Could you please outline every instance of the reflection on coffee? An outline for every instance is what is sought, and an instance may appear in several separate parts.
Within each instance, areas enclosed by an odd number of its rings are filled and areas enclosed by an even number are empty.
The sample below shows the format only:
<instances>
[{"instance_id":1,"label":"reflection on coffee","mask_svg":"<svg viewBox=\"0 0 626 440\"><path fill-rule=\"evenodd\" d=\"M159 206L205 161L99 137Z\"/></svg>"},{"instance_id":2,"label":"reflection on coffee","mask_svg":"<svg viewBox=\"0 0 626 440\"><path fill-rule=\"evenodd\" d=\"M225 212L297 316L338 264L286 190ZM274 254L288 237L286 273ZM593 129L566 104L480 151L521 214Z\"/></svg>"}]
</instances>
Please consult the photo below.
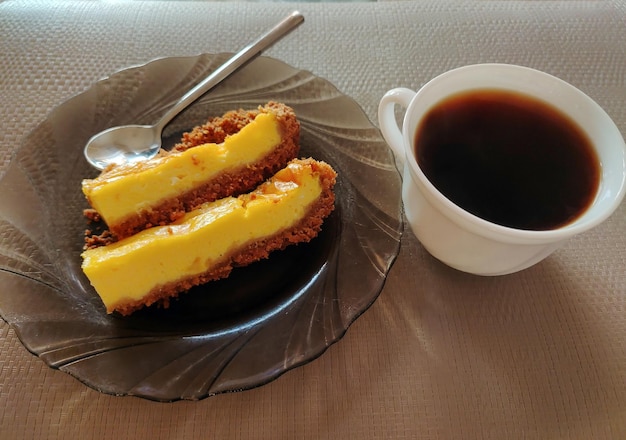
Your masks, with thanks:
<instances>
[{"instance_id":1,"label":"reflection on coffee","mask_svg":"<svg viewBox=\"0 0 626 440\"><path fill-rule=\"evenodd\" d=\"M416 131L415 148L417 161L426 176L440 192L457 205L479 217L504 226L529 230L546 230L561 227L573 221L592 203L599 185L600 164L592 145L586 135L573 121L556 109L536 99L515 93L496 90L477 90L453 96L443 101L429 111Z\"/></svg>"}]
</instances>

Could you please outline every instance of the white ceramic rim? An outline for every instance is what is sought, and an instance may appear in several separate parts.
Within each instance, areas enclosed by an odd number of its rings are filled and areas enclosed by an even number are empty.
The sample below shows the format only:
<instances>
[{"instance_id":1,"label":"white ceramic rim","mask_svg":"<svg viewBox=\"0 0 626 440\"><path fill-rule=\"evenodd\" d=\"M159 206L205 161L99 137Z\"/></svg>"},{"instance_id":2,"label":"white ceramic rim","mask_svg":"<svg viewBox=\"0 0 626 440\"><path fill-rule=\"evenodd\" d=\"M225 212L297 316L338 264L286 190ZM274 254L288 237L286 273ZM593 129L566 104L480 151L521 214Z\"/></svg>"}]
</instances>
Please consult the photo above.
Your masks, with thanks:
<instances>
[{"instance_id":1,"label":"white ceramic rim","mask_svg":"<svg viewBox=\"0 0 626 440\"><path fill-rule=\"evenodd\" d=\"M526 67L514 65L493 63L469 65L450 70L430 80L418 91L407 109L403 123L403 141L410 149L405 156L414 180L421 186L425 196L449 218L463 228L482 236L490 237L499 241L529 244L553 242L566 239L590 229L604 221L617 209L626 192L626 145L620 131L607 113L590 97L572 85L550 74ZM421 115L434 105L447 97L460 92L476 89L499 89L519 91L520 80L529 84L536 80L541 80L544 88L557 89L559 93L566 93L577 99L573 106L587 108L602 125L604 133L616 143L614 149L621 158L621 179L617 188L607 190L600 187L592 206L596 204L600 198L610 197L612 199L600 214L592 216L584 214L571 223L557 229L541 231L516 229L492 223L464 210L445 197L426 177L417 163L413 150L414 136L419 118L414 119L416 111ZM456 90L437 93L436 89L447 86L467 82L470 77L476 82L482 81L483 85L460 87ZM524 90L523 93L539 98L558 108L567 115L571 115L569 110L553 103L549 97ZM585 122L578 121L573 117L588 135L594 144L597 138L590 134ZM497 79L498 83L488 84L484 77L490 78L490 82ZM601 160L601 174L605 171Z\"/></svg>"}]
</instances>

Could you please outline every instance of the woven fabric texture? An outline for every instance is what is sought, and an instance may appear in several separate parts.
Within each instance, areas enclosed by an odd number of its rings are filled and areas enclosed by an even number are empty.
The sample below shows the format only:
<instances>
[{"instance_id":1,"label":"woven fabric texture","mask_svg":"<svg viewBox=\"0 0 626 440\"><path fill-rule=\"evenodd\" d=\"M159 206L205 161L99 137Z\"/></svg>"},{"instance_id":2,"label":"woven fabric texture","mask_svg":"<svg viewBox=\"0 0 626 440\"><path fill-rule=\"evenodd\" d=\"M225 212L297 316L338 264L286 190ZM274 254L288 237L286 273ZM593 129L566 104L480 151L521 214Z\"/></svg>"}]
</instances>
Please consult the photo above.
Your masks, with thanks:
<instances>
[{"instance_id":1,"label":"woven fabric texture","mask_svg":"<svg viewBox=\"0 0 626 440\"><path fill-rule=\"evenodd\" d=\"M8 324L0 323L0 439L108 438L165 439L219 438L324 439L626 439L626 208L623 204L605 224L575 239L540 264L517 274L492 278L475 277L449 269L428 255L408 229L403 238L400 254L376 303L350 327L346 336L315 361L291 371L267 385L249 391L217 396L200 401L160 404L130 397L115 397L98 393L66 374L50 368L26 350ZM416 89L438 74L457 66L487 62L520 64L546 71L575 85L598 102L626 134L626 3L622 1L467 1L429 0L413 2L347 3L166 2L54 2L0 1L0 177L26 134L44 120L50 110L114 71L162 57L235 51L294 8L306 15L305 25L265 53L328 80L359 103L375 124L378 101L387 90L399 86Z\"/></svg>"}]
</instances>

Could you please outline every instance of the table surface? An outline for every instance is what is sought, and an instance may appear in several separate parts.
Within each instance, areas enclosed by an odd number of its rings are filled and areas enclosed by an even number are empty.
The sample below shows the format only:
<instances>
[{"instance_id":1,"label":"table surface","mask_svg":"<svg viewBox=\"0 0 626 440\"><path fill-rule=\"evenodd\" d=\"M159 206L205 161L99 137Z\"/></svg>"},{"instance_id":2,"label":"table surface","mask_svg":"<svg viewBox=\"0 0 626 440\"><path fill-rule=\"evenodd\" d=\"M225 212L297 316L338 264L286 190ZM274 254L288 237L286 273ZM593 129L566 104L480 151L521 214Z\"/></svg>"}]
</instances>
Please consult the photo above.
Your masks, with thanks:
<instances>
[{"instance_id":1,"label":"table surface","mask_svg":"<svg viewBox=\"0 0 626 440\"><path fill-rule=\"evenodd\" d=\"M399 255L376 303L350 327L345 337L312 362L290 371L269 384L245 392L225 394L194 402L157 403L134 397L115 397L94 391L67 374L50 368L23 347L9 323L0 323L0 438L267 438L456 439L461 438L626 439L626 210L624 203L610 219L597 228L574 239L543 262L518 274L492 278L476 277L449 269L428 255L408 229L404 234ZM434 0L411 2L282 3L228 2L0 2L0 177L25 135L39 124L53 108L112 72L159 57L235 51L291 10L298 8L307 18L304 25L266 54L328 80L359 103L373 122L378 102L384 92L398 85L416 89L436 75L454 67L481 62L515 63L544 70L574 84L596 100L626 134L626 1L448 1Z\"/></svg>"}]
</instances>

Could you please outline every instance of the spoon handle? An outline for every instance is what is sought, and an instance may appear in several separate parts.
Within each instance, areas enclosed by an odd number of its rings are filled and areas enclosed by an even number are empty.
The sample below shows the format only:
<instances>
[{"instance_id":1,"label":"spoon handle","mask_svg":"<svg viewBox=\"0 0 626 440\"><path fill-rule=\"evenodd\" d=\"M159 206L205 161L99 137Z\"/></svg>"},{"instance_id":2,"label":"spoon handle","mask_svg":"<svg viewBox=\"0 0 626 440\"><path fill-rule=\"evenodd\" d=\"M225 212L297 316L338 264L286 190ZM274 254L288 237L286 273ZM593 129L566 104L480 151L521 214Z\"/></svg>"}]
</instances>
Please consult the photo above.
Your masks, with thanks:
<instances>
[{"instance_id":1,"label":"spoon handle","mask_svg":"<svg viewBox=\"0 0 626 440\"><path fill-rule=\"evenodd\" d=\"M169 109L155 125L161 130L179 113L234 72L258 56L264 50L268 48L294 29L304 21L303 15L296 10L276 25L247 46L242 49L185 94L174 106Z\"/></svg>"}]
</instances>

